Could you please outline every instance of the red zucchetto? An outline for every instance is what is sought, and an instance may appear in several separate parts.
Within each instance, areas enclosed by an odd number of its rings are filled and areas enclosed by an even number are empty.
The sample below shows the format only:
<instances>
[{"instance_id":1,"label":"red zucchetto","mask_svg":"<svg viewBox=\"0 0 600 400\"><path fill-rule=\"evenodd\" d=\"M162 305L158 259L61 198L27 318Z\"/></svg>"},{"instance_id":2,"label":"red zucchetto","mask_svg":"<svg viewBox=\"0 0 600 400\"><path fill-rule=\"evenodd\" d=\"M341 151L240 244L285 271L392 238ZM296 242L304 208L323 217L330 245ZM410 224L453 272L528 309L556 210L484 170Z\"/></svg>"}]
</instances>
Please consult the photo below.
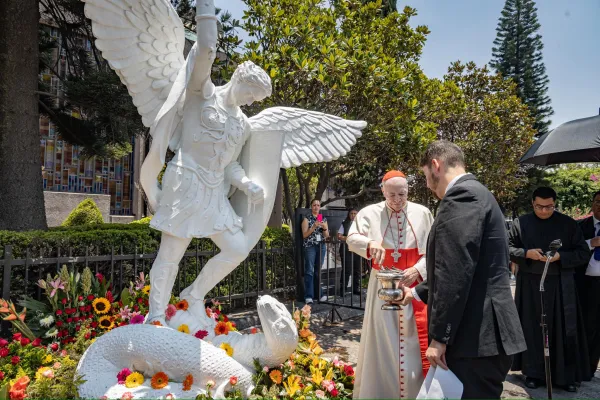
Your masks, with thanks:
<instances>
[{"instance_id":1,"label":"red zucchetto","mask_svg":"<svg viewBox=\"0 0 600 400\"><path fill-rule=\"evenodd\" d=\"M398 177L402 178L406 178L405 174L400 171L395 170L391 170L385 174L382 180L382 182L385 182L390 179Z\"/></svg>"}]
</instances>

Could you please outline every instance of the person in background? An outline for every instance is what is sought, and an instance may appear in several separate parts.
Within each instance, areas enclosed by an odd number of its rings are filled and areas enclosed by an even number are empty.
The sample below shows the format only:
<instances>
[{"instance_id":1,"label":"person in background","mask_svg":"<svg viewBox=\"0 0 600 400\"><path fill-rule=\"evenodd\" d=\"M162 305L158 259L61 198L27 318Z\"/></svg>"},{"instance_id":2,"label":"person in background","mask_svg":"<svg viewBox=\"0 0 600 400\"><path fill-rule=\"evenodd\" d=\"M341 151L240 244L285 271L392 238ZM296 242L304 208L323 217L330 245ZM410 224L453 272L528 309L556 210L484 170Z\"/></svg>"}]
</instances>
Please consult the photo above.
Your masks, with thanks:
<instances>
[{"instance_id":1,"label":"person in background","mask_svg":"<svg viewBox=\"0 0 600 400\"><path fill-rule=\"evenodd\" d=\"M532 389L545 384L545 368L543 339L541 327L541 308L540 285L547 258L545 254L553 240L560 239L563 245L550 261L545 283L544 308L549 334L552 383L570 392L575 392L579 382L589 379L589 357L583 325L583 316L577 300L577 291L575 286L574 269L589 260L589 248L583 238L581 230L573 219L555 210L556 192L550 187L539 187L532 194L532 204L534 212L520 217L514 221L509 234L509 243L511 260L519 265L516 286L515 299L527 345L527 351L517 355L514 360L512 370L522 372L526 377L526 386Z\"/></svg>"},{"instance_id":2,"label":"person in background","mask_svg":"<svg viewBox=\"0 0 600 400\"><path fill-rule=\"evenodd\" d=\"M583 234L584 239L590 248L590 254L589 261L583 264L575 270L575 276L577 289L584 319L584 326L586 334L590 357L590 378L594 375L598 367L600 360L600 190L593 195L592 202L592 216L579 221L578 222Z\"/></svg>"},{"instance_id":3,"label":"person in background","mask_svg":"<svg viewBox=\"0 0 600 400\"><path fill-rule=\"evenodd\" d=\"M362 270L362 258L350 251L346 243L347 236L345 236L349 230L358 213L357 209L353 208L348 211L347 216L340 227L337 235L340 242L339 251L342 262L342 272L340 278L340 289L339 293L342 297L346 294L346 290L349 284L350 277L352 277L352 293L357 295L361 294L360 290Z\"/></svg>"},{"instance_id":4,"label":"person in background","mask_svg":"<svg viewBox=\"0 0 600 400\"><path fill-rule=\"evenodd\" d=\"M325 241L329 236L327 220L320 213L320 200L314 198L311 202L311 214L304 218L302 222L304 261L304 285L305 293L304 295L306 304L312 304L314 295L314 276L316 270L319 274L327 252ZM325 301L327 296L321 296L320 301Z\"/></svg>"}]
</instances>

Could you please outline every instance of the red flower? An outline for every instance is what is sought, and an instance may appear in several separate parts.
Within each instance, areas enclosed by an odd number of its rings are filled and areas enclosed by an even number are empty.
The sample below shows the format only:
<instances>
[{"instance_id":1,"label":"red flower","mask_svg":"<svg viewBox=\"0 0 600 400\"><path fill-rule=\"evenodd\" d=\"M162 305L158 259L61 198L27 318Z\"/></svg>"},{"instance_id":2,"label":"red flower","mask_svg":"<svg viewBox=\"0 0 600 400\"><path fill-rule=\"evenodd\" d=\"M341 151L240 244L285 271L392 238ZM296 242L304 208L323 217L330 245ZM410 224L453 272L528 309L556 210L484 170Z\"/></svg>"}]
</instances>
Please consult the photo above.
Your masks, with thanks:
<instances>
[{"instance_id":1,"label":"red flower","mask_svg":"<svg viewBox=\"0 0 600 400\"><path fill-rule=\"evenodd\" d=\"M4 378L4 373L0 371L0 380L3 380Z\"/></svg>"},{"instance_id":2,"label":"red flower","mask_svg":"<svg viewBox=\"0 0 600 400\"><path fill-rule=\"evenodd\" d=\"M66 329L62 331L64 337L67 337L69 334L68 330Z\"/></svg>"},{"instance_id":3,"label":"red flower","mask_svg":"<svg viewBox=\"0 0 600 400\"><path fill-rule=\"evenodd\" d=\"M63 337L63 333L64 332L60 331L57 333L57 337L59 338Z\"/></svg>"},{"instance_id":4,"label":"red flower","mask_svg":"<svg viewBox=\"0 0 600 400\"><path fill-rule=\"evenodd\" d=\"M106 297L109 302L112 303L114 302L114 298L111 291L107 291L106 293Z\"/></svg>"},{"instance_id":5,"label":"red flower","mask_svg":"<svg viewBox=\"0 0 600 400\"><path fill-rule=\"evenodd\" d=\"M199 339L204 339L207 335L208 337L208 331L204 330L198 330L194 335L195 337Z\"/></svg>"},{"instance_id":6,"label":"red flower","mask_svg":"<svg viewBox=\"0 0 600 400\"><path fill-rule=\"evenodd\" d=\"M127 322L124 321L120 323L119 326L123 326L127 325Z\"/></svg>"},{"instance_id":7,"label":"red flower","mask_svg":"<svg viewBox=\"0 0 600 400\"><path fill-rule=\"evenodd\" d=\"M13 335L13 340L16 341L20 341L20 340L22 336L22 334L20 333L16 333L14 334Z\"/></svg>"},{"instance_id":8,"label":"red flower","mask_svg":"<svg viewBox=\"0 0 600 400\"><path fill-rule=\"evenodd\" d=\"M94 338L97 334L97 332L96 331L92 331L92 335Z\"/></svg>"},{"instance_id":9,"label":"red flower","mask_svg":"<svg viewBox=\"0 0 600 400\"><path fill-rule=\"evenodd\" d=\"M64 306L67 302L67 298L63 298L61 301Z\"/></svg>"},{"instance_id":10,"label":"red flower","mask_svg":"<svg viewBox=\"0 0 600 400\"><path fill-rule=\"evenodd\" d=\"M235 322L231 322L231 324L235 329L236 327L236 323Z\"/></svg>"},{"instance_id":11,"label":"red flower","mask_svg":"<svg viewBox=\"0 0 600 400\"><path fill-rule=\"evenodd\" d=\"M91 333L89 332L88 331L85 335L85 339L88 340L91 338Z\"/></svg>"},{"instance_id":12,"label":"red flower","mask_svg":"<svg viewBox=\"0 0 600 400\"><path fill-rule=\"evenodd\" d=\"M228 322L229 320L227 316L225 314L223 320L224 322Z\"/></svg>"},{"instance_id":13,"label":"red flower","mask_svg":"<svg viewBox=\"0 0 600 400\"><path fill-rule=\"evenodd\" d=\"M85 312L86 307L84 306L80 306L79 309L80 312Z\"/></svg>"},{"instance_id":14,"label":"red flower","mask_svg":"<svg viewBox=\"0 0 600 400\"><path fill-rule=\"evenodd\" d=\"M148 299L144 299L144 304L145 306L149 306L149 300Z\"/></svg>"},{"instance_id":15,"label":"red flower","mask_svg":"<svg viewBox=\"0 0 600 400\"><path fill-rule=\"evenodd\" d=\"M334 388L330 393L333 397L337 397L339 393L337 389L338 388Z\"/></svg>"},{"instance_id":16,"label":"red flower","mask_svg":"<svg viewBox=\"0 0 600 400\"><path fill-rule=\"evenodd\" d=\"M230 376L229 383L233 386L235 386L238 382L238 378L234 376L232 376L231 378Z\"/></svg>"},{"instance_id":17,"label":"red flower","mask_svg":"<svg viewBox=\"0 0 600 400\"><path fill-rule=\"evenodd\" d=\"M215 313L218 315L222 314L220 313L222 312L218 309L215 309L214 312Z\"/></svg>"},{"instance_id":18,"label":"red flower","mask_svg":"<svg viewBox=\"0 0 600 400\"><path fill-rule=\"evenodd\" d=\"M90 294L87 296L87 300L90 301L94 300L95 296L94 298L94 295Z\"/></svg>"},{"instance_id":19,"label":"red flower","mask_svg":"<svg viewBox=\"0 0 600 400\"><path fill-rule=\"evenodd\" d=\"M59 347L58 343L52 343L50 346L50 347L52 351L56 351L60 348Z\"/></svg>"},{"instance_id":20,"label":"red flower","mask_svg":"<svg viewBox=\"0 0 600 400\"><path fill-rule=\"evenodd\" d=\"M84 298L82 298L84 297L80 295L78 298L78 301L83 301Z\"/></svg>"},{"instance_id":21,"label":"red flower","mask_svg":"<svg viewBox=\"0 0 600 400\"><path fill-rule=\"evenodd\" d=\"M91 323L91 327L95 329L96 327L97 329L98 323L95 321L94 321Z\"/></svg>"},{"instance_id":22,"label":"red flower","mask_svg":"<svg viewBox=\"0 0 600 400\"><path fill-rule=\"evenodd\" d=\"M31 343L30 339L29 339L25 337L24 337L22 338L21 338L20 342L21 346L25 346Z\"/></svg>"},{"instance_id":23,"label":"red flower","mask_svg":"<svg viewBox=\"0 0 600 400\"><path fill-rule=\"evenodd\" d=\"M9 355L9 349L5 347L0 349L0 357L5 357Z\"/></svg>"},{"instance_id":24,"label":"red flower","mask_svg":"<svg viewBox=\"0 0 600 400\"><path fill-rule=\"evenodd\" d=\"M78 332L79 332L81 327L82 326L78 325L75 327L75 331Z\"/></svg>"},{"instance_id":25,"label":"red flower","mask_svg":"<svg viewBox=\"0 0 600 400\"><path fill-rule=\"evenodd\" d=\"M63 321L57 321L56 323L56 327L58 327L58 328L62 327L63 323Z\"/></svg>"},{"instance_id":26,"label":"red flower","mask_svg":"<svg viewBox=\"0 0 600 400\"><path fill-rule=\"evenodd\" d=\"M96 279L101 283L104 281L104 276L100 273L96 273L98 274L95 274Z\"/></svg>"},{"instance_id":27,"label":"red flower","mask_svg":"<svg viewBox=\"0 0 600 400\"><path fill-rule=\"evenodd\" d=\"M59 310L56 311L56 315L59 316L63 314L63 311L59 309Z\"/></svg>"},{"instance_id":28,"label":"red flower","mask_svg":"<svg viewBox=\"0 0 600 400\"><path fill-rule=\"evenodd\" d=\"M13 356L11 359L11 363L14 365L18 364L20 360L20 357L18 356Z\"/></svg>"},{"instance_id":29,"label":"red flower","mask_svg":"<svg viewBox=\"0 0 600 400\"><path fill-rule=\"evenodd\" d=\"M72 317L68 317L66 322L69 323L73 322L73 318Z\"/></svg>"},{"instance_id":30,"label":"red flower","mask_svg":"<svg viewBox=\"0 0 600 400\"><path fill-rule=\"evenodd\" d=\"M133 308L135 311L139 311L139 307L136 305L134 305Z\"/></svg>"},{"instance_id":31,"label":"red flower","mask_svg":"<svg viewBox=\"0 0 600 400\"><path fill-rule=\"evenodd\" d=\"M0 338L0 347L4 347L8 345L9 342L7 340L3 339Z\"/></svg>"},{"instance_id":32,"label":"red flower","mask_svg":"<svg viewBox=\"0 0 600 400\"><path fill-rule=\"evenodd\" d=\"M32 344L34 347L38 347L40 346L42 341L41 338L36 338L32 343Z\"/></svg>"},{"instance_id":33,"label":"red flower","mask_svg":"<svg viewBox=\"0 0 600 400\"><path fill-rule=\"evenodd\" d=\"M143 304L143 298L138 298L137 300L138 304Z\"/></svg>"},{"instance_id":34,"label":"red flower","mask_svg":"<svg viewBox=\"0 0 600 400\"><path fill-rule=\"evenodd\" d=\"M348 376L354 376L354 372L355 373L351 365L345 365L344 368L344 373Z\"/></svg>"}]
</instances>

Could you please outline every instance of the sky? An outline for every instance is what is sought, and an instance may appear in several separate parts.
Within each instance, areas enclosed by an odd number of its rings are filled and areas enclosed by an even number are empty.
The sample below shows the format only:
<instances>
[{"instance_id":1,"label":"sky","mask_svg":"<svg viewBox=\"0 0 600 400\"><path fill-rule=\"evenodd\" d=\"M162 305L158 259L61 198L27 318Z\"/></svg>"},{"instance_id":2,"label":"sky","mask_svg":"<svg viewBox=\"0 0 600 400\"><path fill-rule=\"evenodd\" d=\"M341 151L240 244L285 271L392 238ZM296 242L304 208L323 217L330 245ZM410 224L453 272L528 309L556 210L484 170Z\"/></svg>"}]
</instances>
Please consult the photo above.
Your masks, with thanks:
<instances>
[{"instance_id":1,"label":"sky","mask_svg":"<svg viewBox=\"0 0 600 400\"><path fill-rule=\"evenodd\" d=\"M538 18L541 25L540 33L544 44L543 56L549 80L549 93L555 113L552 117L551 129L570 120L598 115L600 106L600 0L537 0ZM451 62L459 60L463 62L474 61L481 66L489 62L499 16L505 0L399 0L398 9L407 5L417 9L418 15L411 20L411 26L426 25L431 32L427 40L420 63L427 76L434 78L442 78ZM234 18L241 19L246 5L240 0L215 0L215 6L231 12ZM241 39L247 39L245 32L238 32Z\"/></svg>"}]
</instances>

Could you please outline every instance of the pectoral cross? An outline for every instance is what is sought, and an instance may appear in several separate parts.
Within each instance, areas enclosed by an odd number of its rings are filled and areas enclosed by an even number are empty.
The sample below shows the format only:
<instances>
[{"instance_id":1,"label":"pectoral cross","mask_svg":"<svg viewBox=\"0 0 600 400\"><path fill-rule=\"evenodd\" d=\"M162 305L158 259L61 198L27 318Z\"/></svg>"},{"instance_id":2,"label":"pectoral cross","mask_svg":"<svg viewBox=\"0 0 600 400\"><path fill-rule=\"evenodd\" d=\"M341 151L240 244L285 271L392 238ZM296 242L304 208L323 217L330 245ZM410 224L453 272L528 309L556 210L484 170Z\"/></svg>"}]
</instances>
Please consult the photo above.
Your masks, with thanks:
<instances>
[{"instance_id":1,"label":"pectoral cross","mask_svg":"<svg viewBox=\"0 0 600 400\"><path fill-rule=\"evenodd\" d=\"M391 255L394 260L394 263L397 263L399 259L400 257L401 259L401 255L398 251L398 249L394 249L394 251Z\"/></svg>"}]
</instances>

